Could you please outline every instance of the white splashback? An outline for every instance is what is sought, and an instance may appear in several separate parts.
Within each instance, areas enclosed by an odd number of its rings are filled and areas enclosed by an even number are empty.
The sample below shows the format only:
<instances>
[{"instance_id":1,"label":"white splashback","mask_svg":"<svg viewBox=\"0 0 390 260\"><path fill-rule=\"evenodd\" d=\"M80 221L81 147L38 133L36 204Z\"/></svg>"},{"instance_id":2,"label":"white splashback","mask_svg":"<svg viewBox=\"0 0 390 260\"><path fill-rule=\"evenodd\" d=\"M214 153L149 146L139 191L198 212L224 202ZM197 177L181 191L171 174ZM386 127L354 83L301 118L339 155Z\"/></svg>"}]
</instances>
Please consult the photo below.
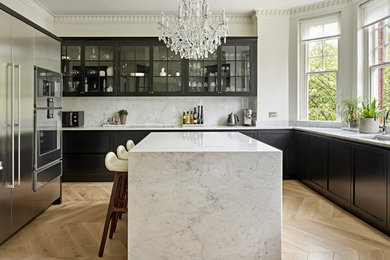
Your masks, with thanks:
<instances>
[{"instance_id":1,"label":"white splashback","mask_svg":"<svg viewBox=\"0 0 390 260\"><path fill-rule=\"evenodd\" d=\"M145 126L158 125L172 125L176 126L182 124L182 112L192 110L195 106L204 105L204 121L206 126L215 126L226 125L226 121L228 113L236 113L242 123L242 109L248 108L248 104L253 105L255 98L251 97L180 97L64 97L62 102L63 106L63 111L85 111L85 126L96 126L100 125L110 117L114 115L121 109L126 109L129 113L127 120L128 125L138 126L147 125Z\"/></svg>"}]
</instances>

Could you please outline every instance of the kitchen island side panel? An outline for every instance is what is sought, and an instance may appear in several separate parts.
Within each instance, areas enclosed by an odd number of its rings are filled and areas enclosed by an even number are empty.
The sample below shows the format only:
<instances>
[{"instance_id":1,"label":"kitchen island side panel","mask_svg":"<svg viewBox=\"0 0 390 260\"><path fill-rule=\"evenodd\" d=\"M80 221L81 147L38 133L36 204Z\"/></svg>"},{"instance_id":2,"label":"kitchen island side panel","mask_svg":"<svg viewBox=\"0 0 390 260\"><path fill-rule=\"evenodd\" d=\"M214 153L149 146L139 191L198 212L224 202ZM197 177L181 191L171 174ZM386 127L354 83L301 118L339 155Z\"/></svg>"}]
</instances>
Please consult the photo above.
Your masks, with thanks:
<instances>
[{"instance_id":1,"label":"kitchen island side panel","mask_svg":"<svg viewBox=\"0 0 390 260\"><path fill-rule=\"evenodd\" d=\"M248 152L133 152L129 153L129 206L128 259L235 259L267 259L274 260L281 259L281 236L282 152L276 151Z\"/></svg>"}]
</instances>

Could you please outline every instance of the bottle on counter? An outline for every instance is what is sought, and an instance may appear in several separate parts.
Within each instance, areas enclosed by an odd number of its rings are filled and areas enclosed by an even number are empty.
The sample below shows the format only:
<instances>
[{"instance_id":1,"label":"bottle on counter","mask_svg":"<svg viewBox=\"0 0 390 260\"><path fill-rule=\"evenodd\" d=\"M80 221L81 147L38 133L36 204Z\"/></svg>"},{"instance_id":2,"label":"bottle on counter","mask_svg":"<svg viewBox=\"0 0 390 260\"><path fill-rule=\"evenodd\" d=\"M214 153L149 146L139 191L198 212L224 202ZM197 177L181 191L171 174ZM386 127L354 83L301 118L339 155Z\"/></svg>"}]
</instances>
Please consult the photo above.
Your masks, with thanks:
<instances>
[{"instance_id":1,"label":"bottle on counter","mask_svg":"<svg viewBox=\"0 0 390 260\"><path fill-rule=\"evenodd\" d=\"M193 124L198 124L198 116L196 108L194 108L193 120Z\"/></svg>"},{"instance_id":2,"label":"bottle on counter","mask_svg":"<svg viewBox=\"0 0 390 260\"><path fill-rule=\"evenodd\" d=\"M192 112L191 110L190 119L190 124L194 124L193 110Z\"/></svg>"},{"instance_id":3,"label":"bottle on counter","mask_svg":"<svg viewBox=\"0 0 390 260\"><path fill-rule=\"evenodd\" d=\"M186 118L186 114L187 113L183 112L182 121L183 125L185 125L187 120L186 121L187 116Z\"/></svg>"},{"instance_id":4,"label":"bottle on counter","mask_svg":"<svg viewBox=\"0 0 390 260\"><path fill-rule=\"evenodd\" d=\"M200 124L204 124L204 115L203 106L201 106L200 109L201 109L200 112L201 117L200 118Z\"/></svg>"},{"instance_id":5,"label":"bottle on counter","mask_svg":"<svg viewBox=\"0 0 390 260\"><path fill-rule=\"evenodd\" d=\"M186 118L186 124L190 124L190 116L189 111L187 111Z\"/></svg>"},{"instance_id":6,"label":"bottle on counter","mask_svg":"<svg viewBox=\"0 0 390 260\"><path fill-rule=\"evenodd\" d=\"M87 78L85 78L84 89L85 94L87 91L88 93L88 82Z\"/></svg>"}]
</instances>

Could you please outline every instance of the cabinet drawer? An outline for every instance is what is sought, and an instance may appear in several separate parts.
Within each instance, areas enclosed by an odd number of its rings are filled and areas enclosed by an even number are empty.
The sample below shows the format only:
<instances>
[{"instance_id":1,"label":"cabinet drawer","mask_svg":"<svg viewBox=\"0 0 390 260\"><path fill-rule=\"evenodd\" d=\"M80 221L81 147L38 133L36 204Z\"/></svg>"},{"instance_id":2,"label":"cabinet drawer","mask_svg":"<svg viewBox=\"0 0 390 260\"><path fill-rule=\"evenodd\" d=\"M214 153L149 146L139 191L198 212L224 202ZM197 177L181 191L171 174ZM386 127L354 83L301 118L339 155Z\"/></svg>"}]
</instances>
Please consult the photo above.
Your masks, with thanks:
<instances>
[{"instance_id":1,"label":"cabinet drawer","mask_svg":"<svg viewBox=\"0 0 390 260\"><path fill-rule=\"evenodd\" d=\"M113 181L113 173L107 170L105 166L105 154L84 154L82 155L64 155L63 160L63 181L67 182L68 181Z\"/></svg>"},{"instance_id":2,"label":"cabinet drawer","mask_svg":"<svg viewBox=\"0 0 390 260\"><path fill-rule=\"evenodd\" d=\"M110 133L110 131L103 132L89 131L63 131L63 154L104 154L113 150L112 143L112 138L114 135Z\"/></svg>"}]
</instances>

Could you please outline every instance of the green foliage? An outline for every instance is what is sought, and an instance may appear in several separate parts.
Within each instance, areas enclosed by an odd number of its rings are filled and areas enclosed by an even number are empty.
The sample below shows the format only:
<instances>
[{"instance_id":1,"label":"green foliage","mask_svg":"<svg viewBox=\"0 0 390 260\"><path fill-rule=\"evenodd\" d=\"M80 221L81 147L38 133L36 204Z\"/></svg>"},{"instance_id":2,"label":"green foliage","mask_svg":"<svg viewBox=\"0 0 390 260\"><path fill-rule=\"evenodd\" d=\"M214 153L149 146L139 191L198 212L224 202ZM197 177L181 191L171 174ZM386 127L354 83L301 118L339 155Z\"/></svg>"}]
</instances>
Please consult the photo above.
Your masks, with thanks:
<instances>
[{"instance_id":1,"label":"green foliage","mask_svg":"<svg viewBox=\"0 0 390 260\"><path fill-rule=\"evenodd\" d=\"M128 111L124 109L122 109L118 111L119 116L127 116L128 115Z\"/></svg>"},{"instance_id":2,"label":"green foliage","mask_svg":"<svg viewBox=\"0 0 390 260\"><path fill-rule=\"evenodd\" d=\"M375 99L373 99L371 103L369 102L365 103L364 101L362 104L361 118L374 118L379 106L377 106L377 100Z\"/></svg>"},{"instance_id":3,"label":"green foliage","mask_svg":"<svg viewBox=\"0 0 390 260\"><path fill-rule=\"evenodd\" d=\"M359 106L362 100L361 98L345 98L340 101L338 105L339 114L344 122L348 123L351 121L356 120L359 118L360 110Z\"/></svg>"},{"instance_id":4,"label":"green foliage","mask_svg":"<svg viewBox=\"0 0 390 260\"><path fill-rule=\"evenodd\" d=\"M338 67L338 47L337 40L325 40L323 41L319 41L308 43L308 72L317 72L312 74L308 74L307 82L308 86L309 110L309 120L334 121L336 120L336 112L337 100L336 96L337 80L336 73L332 71L336 71Z\"/></svg>"}]
</instances>

